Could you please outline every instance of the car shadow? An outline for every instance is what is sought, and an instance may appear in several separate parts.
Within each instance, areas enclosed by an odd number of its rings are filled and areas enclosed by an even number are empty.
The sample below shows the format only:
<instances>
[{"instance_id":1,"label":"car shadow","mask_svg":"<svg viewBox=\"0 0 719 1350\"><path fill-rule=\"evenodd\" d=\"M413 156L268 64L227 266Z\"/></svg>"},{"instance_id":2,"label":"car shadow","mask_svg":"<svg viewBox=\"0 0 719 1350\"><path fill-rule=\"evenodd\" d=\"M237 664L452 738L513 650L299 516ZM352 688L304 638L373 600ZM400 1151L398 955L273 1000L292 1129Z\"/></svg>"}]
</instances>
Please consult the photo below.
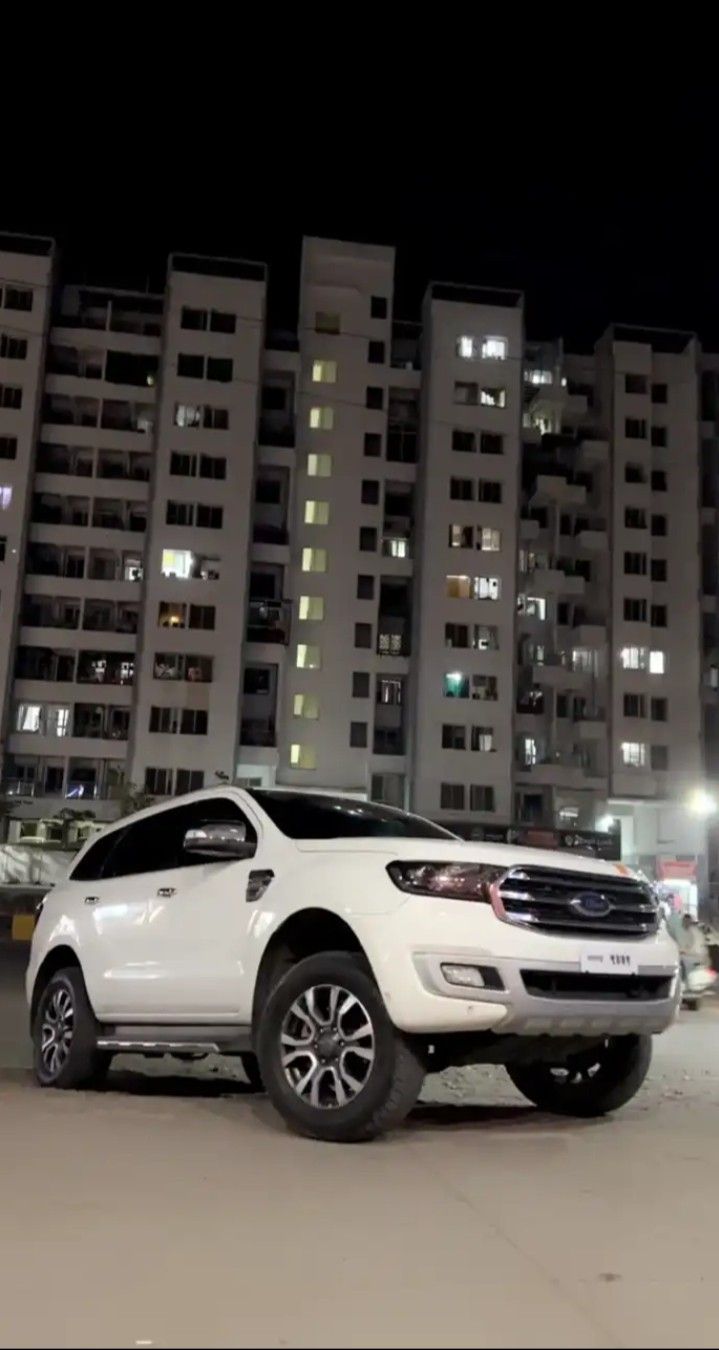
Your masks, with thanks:
<instances>
[{"instance_id":1,"label":"car shadow","mask_svg":"<svg viewBox=\"0 0 719 1350\"><path fill-rule=\"evenodd\" d=\"M408 1116L403 1128L412 1131L479 1129L490 1130L495 1127L505 1134L509 1131L531 1133L550 1129L554 1132L580 1128L584 1129L601 1124L600 1120L560 1116L541 1111L530 1104L517 1103L498 1105L462 1102L453 1103L420 1102Z\"/></svg>"},{"instance_id":2,"label":"car shadow","mask_svg":"<svg viewBox=\"0 0 719 1350\"><path fill-rule=\"evenodd\" d=\"M216 1098L226 1096L251 1097L257 1095L256 1091L240 1079L212 1072L201 1075L180 1072L148 1073L129 1068L110 1069L104 1083L95 1090L102 1094L119 1093L132 1096Z\"/></svg>"}]
</instances>

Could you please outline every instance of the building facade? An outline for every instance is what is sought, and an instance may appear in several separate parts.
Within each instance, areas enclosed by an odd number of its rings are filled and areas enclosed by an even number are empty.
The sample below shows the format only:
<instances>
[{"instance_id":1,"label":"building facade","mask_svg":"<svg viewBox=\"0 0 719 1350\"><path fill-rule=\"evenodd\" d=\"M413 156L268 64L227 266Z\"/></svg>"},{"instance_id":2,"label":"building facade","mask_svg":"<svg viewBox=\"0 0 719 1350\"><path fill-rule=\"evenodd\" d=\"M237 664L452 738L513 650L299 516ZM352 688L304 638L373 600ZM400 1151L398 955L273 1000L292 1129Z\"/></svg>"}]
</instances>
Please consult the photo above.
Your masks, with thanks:
<instances>
[{"instance_id":1,"label":"building facade","mask_svg":"<svg viewBox=\"0 0 719 1350\"><path fill-rule=\"evenodd\" d=\"M0 236L0 608L4 802L13 824L82 808L108 820L143 793L160 798L225 780L336 790L407 806L470 834L557 830L597 836L655 873L673 862L706 887L711 862L706 843L707 794L719 770L719 613L717 609L719 466L719 358L703 352L695 335L614 327L586 354L527 340L520 292L431 284L417 325L393 319L394 250L311 238L303 243L297 333L274 335L266 320L266 268L243 260L172 255L162 295L63 285L52 240Z\"/></svg>"}]
</instances>

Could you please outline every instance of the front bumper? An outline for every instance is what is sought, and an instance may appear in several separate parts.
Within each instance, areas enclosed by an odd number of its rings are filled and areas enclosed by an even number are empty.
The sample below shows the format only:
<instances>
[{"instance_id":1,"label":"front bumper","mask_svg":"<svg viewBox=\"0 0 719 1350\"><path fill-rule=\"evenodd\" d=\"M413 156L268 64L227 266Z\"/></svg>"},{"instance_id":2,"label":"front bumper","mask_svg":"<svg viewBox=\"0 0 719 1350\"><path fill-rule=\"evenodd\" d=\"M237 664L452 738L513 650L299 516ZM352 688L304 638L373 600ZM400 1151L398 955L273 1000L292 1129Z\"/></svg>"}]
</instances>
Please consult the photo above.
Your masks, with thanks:
<instances>
[{"instance_id":1,"label":"front bumper","mask_svg":"<svg viewBox=\"0 0 719 1350\"><path fill-rule=\"evenodd\" d=\"M640 998L626 983L622 995L615 998L603 988L599 997L592 997L592 984L585 976L581 992L574 988L571 997L538 996L530 991L532 971L579 977L588 952L596 950L596 940L575 935L559 937L500 921L487 906L417 897L383 918L381 929L365 920L359 933L394 1025L405 1032L433 1034L492 1031L527 1036L659 1033L675 1020L680 998L677 946L664 930L651 937L600 944L631 956L641 976L664 980L663 997ZM488 966L497 970L503 988L467 988L449 984L440 967L446 964Z\"/></svg>"}]
</instances>

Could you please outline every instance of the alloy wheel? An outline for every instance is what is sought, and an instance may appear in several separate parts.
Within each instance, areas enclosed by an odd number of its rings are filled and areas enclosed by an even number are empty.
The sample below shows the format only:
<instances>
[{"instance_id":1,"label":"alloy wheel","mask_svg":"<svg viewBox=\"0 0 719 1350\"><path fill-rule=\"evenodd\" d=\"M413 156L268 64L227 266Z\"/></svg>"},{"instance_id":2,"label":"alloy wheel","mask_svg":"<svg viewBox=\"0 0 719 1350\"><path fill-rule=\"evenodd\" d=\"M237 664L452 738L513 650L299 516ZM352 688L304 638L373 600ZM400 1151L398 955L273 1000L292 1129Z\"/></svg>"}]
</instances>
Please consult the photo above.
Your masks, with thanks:
<instances>
[{"instance_id":1,"label":"alloy wheel","mask_svg":"<svg viewBox=\"0 0 719 1350\"><path fill-rule=\"evenodd\" d=\"M65 987L58 987L53 990L44 1007L42 1016L40 1053L44 1069L50 1078L56 1078L66 1063L70 1052L74 1030L74 1007L71 993Z\"/></svg>"},{"instance_id":2,"label":"alloy wheel","mask_svg":"<svg viewBox=\"0 0 719 1350\"><path fill-rule=\"evenodd\" d=\"M282 1067L287 1080L297 1095L310 1106L321 1109L336 1109L346 1106L358 1096L368 1082L375 1060L375 1033L369 1013L359 998L341 985L324 984L308 987L292 1004L284 1019L280 1035Z\"/></svg>"}]
</instances>

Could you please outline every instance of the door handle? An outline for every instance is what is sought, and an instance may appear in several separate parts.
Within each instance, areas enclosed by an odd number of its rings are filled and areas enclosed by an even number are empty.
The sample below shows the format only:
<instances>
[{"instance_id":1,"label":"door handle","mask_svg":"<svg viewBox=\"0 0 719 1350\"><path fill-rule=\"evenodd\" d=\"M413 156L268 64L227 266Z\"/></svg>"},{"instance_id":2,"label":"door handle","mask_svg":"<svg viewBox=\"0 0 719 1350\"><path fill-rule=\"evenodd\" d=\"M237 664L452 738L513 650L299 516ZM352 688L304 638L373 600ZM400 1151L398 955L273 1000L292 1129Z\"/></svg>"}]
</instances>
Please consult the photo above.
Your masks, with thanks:
<instances>
[{"instance_id":1,"label":"door handle","mask_svg":"<svg viewBox=\"0 0 719 1350\"><path fill-rule=\"evenodd\" d=\"M157 896L161 898L169 898L176 893L176 888L172 887L160 887L157 892Z\"/></svg>"},{"instance_id":2,"label":"door handle","mask_svg":"<svg viewBox=\"0 0 719 1350\"><path fill-rule=\"evenodd\" d=\"M95 895L89 895L84 898L84 903L87 905L96 905L99 901L99 896Z\"/></svg>"}]
</instances>

